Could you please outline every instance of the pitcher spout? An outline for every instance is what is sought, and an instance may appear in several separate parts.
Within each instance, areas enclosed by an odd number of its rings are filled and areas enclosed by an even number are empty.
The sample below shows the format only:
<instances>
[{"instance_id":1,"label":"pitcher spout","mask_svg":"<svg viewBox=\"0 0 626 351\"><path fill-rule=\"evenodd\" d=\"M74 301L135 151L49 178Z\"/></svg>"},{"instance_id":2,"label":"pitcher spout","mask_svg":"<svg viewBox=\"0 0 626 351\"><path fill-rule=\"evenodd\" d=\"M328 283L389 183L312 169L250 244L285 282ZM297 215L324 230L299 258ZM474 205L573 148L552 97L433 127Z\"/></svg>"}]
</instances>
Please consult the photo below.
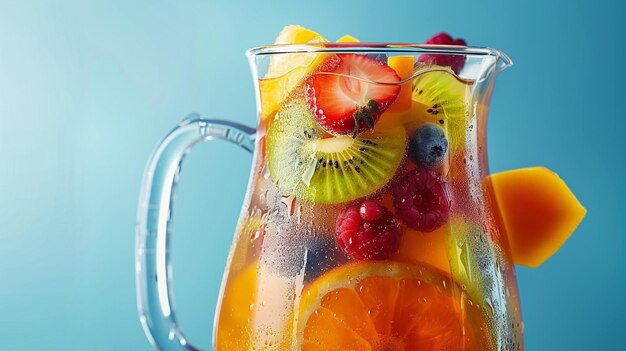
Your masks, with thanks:
<instances>
[{"instance_id":1,"label":"pitcher spout","mask_svg":"<svg viewBox=\"0 0 626 351\"><path fill-rule=\"evenodd\" d=\"M498 50L494 50L496 54L496 64L495 69L497 74L498 73L507 68L513 65L513 61L512 60L507 54L503 52Z\"/></svg>"}]
</instances>

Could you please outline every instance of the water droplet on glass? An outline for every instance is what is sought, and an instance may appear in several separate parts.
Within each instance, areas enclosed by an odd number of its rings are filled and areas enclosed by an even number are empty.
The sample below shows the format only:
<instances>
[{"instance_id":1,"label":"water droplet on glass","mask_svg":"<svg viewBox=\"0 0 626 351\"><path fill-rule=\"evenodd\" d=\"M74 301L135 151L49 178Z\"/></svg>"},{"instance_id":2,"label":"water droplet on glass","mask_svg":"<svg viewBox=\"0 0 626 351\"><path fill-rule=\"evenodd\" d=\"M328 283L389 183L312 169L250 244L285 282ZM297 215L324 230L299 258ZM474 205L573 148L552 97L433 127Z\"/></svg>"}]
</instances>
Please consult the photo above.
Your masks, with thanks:
<instances>
[{"instance_id":1,"label":"water droplet on glass","mask_svg":"<svg viewBox=\"0 0 626 351\"><path fill-rule=\"evenodd\" d=\"M294 195L291 195L287 196L281 196L281 203L286 206L287 212L289 216L293 215L296 205L296 199Z\"/></svg>"},{"instance_id":2,"label":"water droplet on glass","mask_svg":"<svg viewBox=\"0 0 626 351\"><path fill-rule=\"evenodd\" d=\"M262 175L265 180L268 180L270 177L269 167L265 166L264 166Z\"/></svg>"}]
</instances>

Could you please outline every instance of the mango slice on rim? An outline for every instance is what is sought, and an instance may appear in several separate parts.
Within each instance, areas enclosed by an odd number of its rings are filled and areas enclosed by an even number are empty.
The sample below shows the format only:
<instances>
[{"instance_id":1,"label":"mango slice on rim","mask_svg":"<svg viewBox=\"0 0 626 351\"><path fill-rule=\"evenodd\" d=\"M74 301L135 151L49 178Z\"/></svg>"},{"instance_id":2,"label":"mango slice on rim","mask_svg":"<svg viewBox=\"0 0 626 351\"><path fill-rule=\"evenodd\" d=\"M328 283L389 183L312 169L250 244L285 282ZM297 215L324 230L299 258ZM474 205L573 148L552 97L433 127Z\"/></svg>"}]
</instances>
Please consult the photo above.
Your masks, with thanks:
<instances>
[{"instance_id":1,"label":"mango slice on rim","mask_svg":"<svg viewBox=\"0 0 626 351\"><path fill-rule=\"evenodd\" d=\"M520 265L535 268L541 265L558 250L574 231L586 214L586 210L576 198L562 179L555 173L543 167L534 167L508 171L490 175L484 181L487 188L492 191L497 203L509 241L514 263Z\"/></svg>"}]
</instances>

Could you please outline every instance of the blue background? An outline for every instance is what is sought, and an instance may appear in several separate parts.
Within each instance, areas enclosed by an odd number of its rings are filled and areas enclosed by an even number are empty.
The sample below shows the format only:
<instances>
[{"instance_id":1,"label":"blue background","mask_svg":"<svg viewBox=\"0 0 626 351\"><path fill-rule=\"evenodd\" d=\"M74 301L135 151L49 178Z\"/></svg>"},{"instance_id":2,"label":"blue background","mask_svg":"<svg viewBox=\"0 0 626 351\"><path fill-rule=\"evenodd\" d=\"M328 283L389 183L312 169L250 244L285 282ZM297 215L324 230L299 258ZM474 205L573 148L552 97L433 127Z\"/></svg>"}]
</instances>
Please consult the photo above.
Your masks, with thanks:
<instances>
[{"instance_id":1,"label":"blue background","mask_svg":"<svg viewBox=\"0 0 626 351\"><path fill-rule=\"evenodd\" d=\"M625 100L625 8L617 1L570 1L566 3L541 1L409 1L391 6L382 1L296 1L286 4L233 0L226 2L174 1L0 1L0 350L151 350L136 316L133 258L136 205L143 167L154 145L173 125L192 111L253 124L255 111L253 91L244 49L271 42L285 24L300 23L334 39L347 32L367 41L419 42L442 29L467 39L470 44L493 46L507 52L517 64L501 75L492 101L489 156L492 172L533 165L544 165L561 174L590 213L562 249L538 270L518 268L528 350L626 349L623 331L626 303L622 295L626 287L624 158L626 118L619 104ZM179 193L174 244L175 284L179 317L190 340L204 349L209 349L214 306L225 260L245 189L251 157L228 144L200 145L187 159Z\"/></svg>"}]
</instances>

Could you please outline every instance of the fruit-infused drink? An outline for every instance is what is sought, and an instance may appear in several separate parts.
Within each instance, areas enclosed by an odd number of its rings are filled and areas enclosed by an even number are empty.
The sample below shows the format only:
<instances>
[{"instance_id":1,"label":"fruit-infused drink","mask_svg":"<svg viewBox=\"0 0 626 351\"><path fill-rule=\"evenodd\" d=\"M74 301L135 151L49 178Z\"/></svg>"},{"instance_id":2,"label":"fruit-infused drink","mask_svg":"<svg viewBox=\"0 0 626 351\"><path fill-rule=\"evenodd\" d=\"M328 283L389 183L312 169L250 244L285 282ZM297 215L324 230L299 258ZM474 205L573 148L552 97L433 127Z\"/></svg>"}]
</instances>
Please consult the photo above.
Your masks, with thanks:
<instances>
[{"instance_id":1,"label":"fruit-infused drink","mask_svg":"<svg viewBox=\"0 0 626 351\"><path fill-rule=\"evenodd\" d=\"M489 175L486 157L486 123L488 106L496 74L511 62L498 50L465 47L465 41L440 34L429 40L433 45L362 44L348 35L331 44L318 34L298 26L288 26L279 34L276 45L249 50L257 91L259 123L256 131L228 122L193 116L168 135L149 163L140 208L137 257L138 298L142 321L150 338L161 350L192 350L175 321L169 286L169 220L172 186L177 181L177 167L188 148L199 140L226 139L254 152L252 174L223 281L214 327L215 350L362 350L383 351L412 350L430 351L451 350L509 351L523 350L521 315L513 264L538 266L559 248L584 215L584 210L559 178L541 167Z\"/></svg>"},{"instance_id":2,"label":"fruit-infused drink","mask_svg":"<svg viewBox=\"0 0 626 351\"><path fill-rule=\"evenodd\" d=\"M508 242L499 229L499 217L480 181L486 174L484 128L489 87L475 78L459 76L463 68L485 58L415 53L381 47L381 52L330 50L334 44L318 45L319 51L286 53L270 57L266 73L258 79L261 112L255 168L224 285L217 323L216 346L219 350L514 350L522 349L521 322Z\"/></svg>"}]
</instances>

